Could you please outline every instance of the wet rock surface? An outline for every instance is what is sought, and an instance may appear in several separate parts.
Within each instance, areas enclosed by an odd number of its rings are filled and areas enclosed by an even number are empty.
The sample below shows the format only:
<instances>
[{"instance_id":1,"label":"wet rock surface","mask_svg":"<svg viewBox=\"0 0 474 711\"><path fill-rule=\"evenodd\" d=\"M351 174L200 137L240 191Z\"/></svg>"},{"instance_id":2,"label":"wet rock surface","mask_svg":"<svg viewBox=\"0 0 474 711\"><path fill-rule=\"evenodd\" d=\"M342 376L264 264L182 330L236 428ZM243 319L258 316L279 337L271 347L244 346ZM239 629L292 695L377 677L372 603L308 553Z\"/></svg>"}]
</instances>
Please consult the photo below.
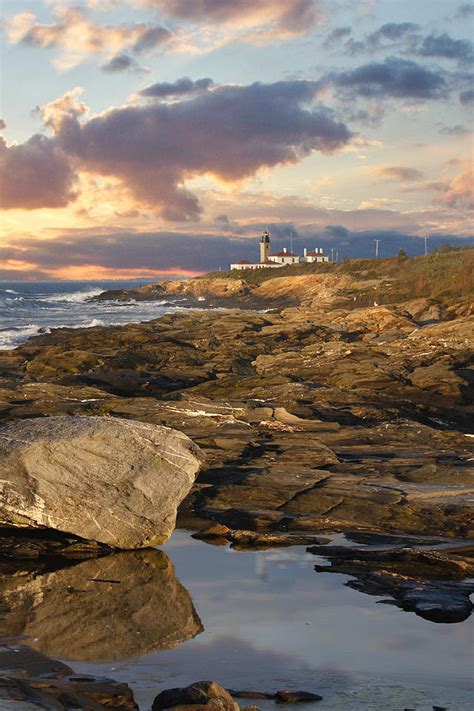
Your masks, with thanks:
<instances>
[{"instance_id":1,"label":"wet rock surface","mask_svg":"<svg viewBox=\"0 0 474 711\"><path fill-rule=\"evenodd\" d=\"M231 695L236 698L254 699L269 700L273 700L280 704L287 703L309 703L322 700L322 696L310 692L285 689L273 693L269 693L254 691L240 691L230 690Z\"/></svg>"},{"instance_id":2,"label":"wet rock surface","mask_svg":"<svg viewBox=\"0 0 474 711\"><path fill-rule=\"evenodd\" d=\"M469 617L474 607L469 597L474 591L474 547L447 547L441 550L430 550L413 547L401 547L378 550L370 549L358 549L334 546L314 546L307 549L311 553L328 559L331 565L315 565L316 572L331 572L342 573L356 577L346 582L347 586L367 594L387 598L379 601L388 604L394 604L406 611L413 612L423 618L436 623L457 623L463 621Z\"/></svg>"},{"instance_id":3,"label":"wet rock surface","mask_svg":"<svg viewBox=\"0 0 474 711\"><path fill-rule=\"evenodd\" d=\"M102 711L106 708L121 711L138 709L131 690L126 684L103 678L95 678L85 675L75 675L72 669L66 665L29 648L0 641L0 709L17 709L23 711L36 711L40 709L50 711L68 711L73 708L82 711Z\"/></svg>"},{"instance_id":4,"label":"wet rock surface","mask_svg":"<svg viewBox=\"0 0 474 711\"><path fill-rule=\"evenodd\" d=\"M64 534L47 529L0 528L0 574L8 574L15 571L20 564L23 569L29 568L33 570L48 569L48 566L66 565L76 561L108 555L111 551L110 547L93 541L87 541L71 535Z\"/></svg>"},{"instance_id":5,"label":"wet rock surface","mask_svg":"<svg viewBox=\"0 0 474 711\"><path fill-rule=\"evenodd\" d=\"M277 532L259 532L248 530L233 530L221 524L215 524L209 528L195 533L192 537L198 540L202 540L219 545L230 542L232 547L240 550L270 548L282 546L283 547L295 545L309 545L313 543L323 544L329 543L329 539L324 539L306 535L296 534L285 534Z\"/></svg>"},{"instance_id":6,"label":"wet rock surface","mask_svg":"<svg viewBox=\"0 0 474 711\"><path fill-rule=\"evenodd\" d=\"M245 699L266 700L272 700L281 704L302 702L309 703L322 700L320 695L304 691L282 690L272 693L252 691L244 691L226 690L214 681L202 681L183 688L174 688L163 691L156 698L152 707L152 711L164 711L169 708L180 709L190 709L196 711L214 711L239 711L239 706L232 697Z\"/></svg>"},{"instance_id":7,"label":"wet rock surface","mask_svg":"<svg viewBox=\"0 0 474 711\"><path fill-rule=\"evenodd\" d=\"M182 433L163 427L113 418L62 416L26 420L0 428L0 525L13 527L52 529L118 548L138 548L165 542L174 528L177 507L190 490L200 466L200 455L197 447Z\"/></svg>"},{"instance_id":8,"label":"wet rock surface","mask_svg":"<svg viewBox=\"0 0 474 711\"><path fill-rule=\"evenodd\" d=\"M211 681L202 681L183 688L173 688L162 691L155 699L152 706L152 711L163 711L170 708L188 709L198 711L239 711L239 706L233 699L229 692L215 682Z\"/></svg>"}]
</instances>

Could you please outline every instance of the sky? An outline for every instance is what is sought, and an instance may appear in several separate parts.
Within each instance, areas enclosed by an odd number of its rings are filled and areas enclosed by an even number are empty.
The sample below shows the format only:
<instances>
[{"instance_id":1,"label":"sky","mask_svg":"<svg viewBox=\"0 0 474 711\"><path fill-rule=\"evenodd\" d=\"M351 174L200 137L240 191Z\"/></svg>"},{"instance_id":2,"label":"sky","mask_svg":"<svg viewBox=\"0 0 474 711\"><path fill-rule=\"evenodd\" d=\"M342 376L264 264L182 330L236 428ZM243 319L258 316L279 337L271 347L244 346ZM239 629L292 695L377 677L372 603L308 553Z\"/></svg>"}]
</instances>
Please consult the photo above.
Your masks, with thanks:
<instances>
[{"instance_id":1,"label":"sky","mask_svg":"<svg viewBox=\"0 0 474 711\"><path fill-rule=\"evenodd\" d=\"M222 267L239 258L257 259L259 234L267 227L278 245L288 244L291 235L297 246L345 246L347 256L364 256L378 236L387 254L401 245L422 251L425 235L434 243L472 241L474 196L472 168L474 94L473 69L474 3L452 0L51 0L0 0L1 65L0 104L0 279L110 279L172 274L191 275Z\"/></svg>"}]
</instances>

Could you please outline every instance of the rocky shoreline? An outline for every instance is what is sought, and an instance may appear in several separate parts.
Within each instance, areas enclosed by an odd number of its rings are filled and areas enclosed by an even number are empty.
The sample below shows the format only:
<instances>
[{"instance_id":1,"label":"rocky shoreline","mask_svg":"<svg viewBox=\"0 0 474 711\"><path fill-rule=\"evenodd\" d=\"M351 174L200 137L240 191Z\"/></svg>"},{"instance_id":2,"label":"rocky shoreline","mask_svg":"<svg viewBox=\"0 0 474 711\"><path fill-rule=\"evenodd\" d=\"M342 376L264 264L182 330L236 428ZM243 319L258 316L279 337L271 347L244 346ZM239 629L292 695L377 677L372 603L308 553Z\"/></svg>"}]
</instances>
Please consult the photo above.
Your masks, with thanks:
<instances>
[{"instance_id":1,"label":"rocky shoreline","mask_svg":"<svg viewBox=\"0 0 474 711\"><path fill-rule=\"evenodd\" d=\"M261 287L275 308L263 314L248 310L257 289L243 296L237 279L214 283L214 299L242 299L242 309L179 311L154 321L117 327L59 329L0 354L0 410L5 434L17 428L37 429L42 419L76 421L177 432L196 457L192 478L202 466L190 491L181 488L178 522L210 545L230 545L241 550L305 544L316 557L315 572L339 572L352 576L347 585L436 623L460 623L471 614L474 564L472 437L468 429L473 416L472 317L467 300L437 300L427 297L383 305L349 303L350 282L342 276L334 289L334 275L312 275ZM132 567L126 576L146 589L149 573L171 576L168 565L156 550L114 553L115 541L58 524L57 534L45 533L43 520L36 510L37 533L10 527L26 521L23 502L21 518L1 517L4 527L0 548L0 568L7 575L0 591L2 602L10 611L7 634L34 636L41 611L24 627L25 611L20 608L41 585L57 586L59 596L82 587L85 579L103 579L110 601L115 577L123 578L123 565ZM208 282L195 280L168 289L210 301ZM182 600L178 606L189 622L175 621L187 638L198 632L200 622ZM128 459L102 444L86 456L101 456L105 470L119 458ZM148 522L145 535L129 546L120 531L118 547L139 547L151 539ZM155 650L159 643L150 631L143 637ZM45 653L61 657L53 638ZM335 535L343 533L346 541L342 548L332 542ZM170 601L180 594L174 582L168 591ZM20 576L22 592L11 614ZM175 526L172 512L164 538ZM146 292L163 299L162 288ZM230 294L223 296L221 282L226 281ZM93 574L97 566L111 569Z\"/></svg>"},{"instance_id":2,"label":"rocky shoreline","mask_svg":"<svg viewBox=\"0 0 474 711\"><path fill-rule=\"evenodd\" d=\"M108 416L170 427L183 432L200 447L206 460L184 509L234 527L293 531L358 530L465 538L472 536L472 440L467 431L473 413L470 377L472 316L424 322L410 315L413 304L346 310L313 310L300 306L269 315L234 310L178 313L150 322L119 327L97 327L81 330L60 329L0 355L2 416L6 423L46 415Z\"/></svg>"}]
</instances>

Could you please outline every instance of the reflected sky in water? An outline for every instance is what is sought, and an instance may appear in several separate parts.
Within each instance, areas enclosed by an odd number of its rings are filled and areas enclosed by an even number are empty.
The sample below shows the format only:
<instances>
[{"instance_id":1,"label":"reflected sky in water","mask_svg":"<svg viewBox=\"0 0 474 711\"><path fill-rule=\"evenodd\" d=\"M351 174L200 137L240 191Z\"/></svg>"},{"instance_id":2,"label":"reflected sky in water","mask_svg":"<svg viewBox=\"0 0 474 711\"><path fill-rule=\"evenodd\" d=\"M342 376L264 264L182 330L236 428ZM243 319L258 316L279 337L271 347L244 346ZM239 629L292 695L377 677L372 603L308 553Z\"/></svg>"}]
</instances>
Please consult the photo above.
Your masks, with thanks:
<instances>
[{"instance_id":1,"label":"reflected sky in water","mask_svg":"<svg viewBox=\"0 0 474 711\"><path fill-rule=\"evenodd\" d=\"M316 557L306 553L303 547L272 551L238 552L192 540L186 532L176 531L164 549L174 563L177 577L190 593L205 630L195 638L172 650L150 653L138 659L112 664L73 664L78 671L108 674L132 685L142 710L148 709L156 693L163 688L183 685L202 679L213 679L231 688L252 688L268 691L289 687L319 692L325 697L317 709L401 709L408 707L431 711L433 704L445 706L452 711L468 711L472 678L473 620L453 625L434 624L390 605L378 604L377 598L344 587L345 575L315 573ZM263 708L274 708L274 703L258 704Z\"/></svg>"}]
</instances>

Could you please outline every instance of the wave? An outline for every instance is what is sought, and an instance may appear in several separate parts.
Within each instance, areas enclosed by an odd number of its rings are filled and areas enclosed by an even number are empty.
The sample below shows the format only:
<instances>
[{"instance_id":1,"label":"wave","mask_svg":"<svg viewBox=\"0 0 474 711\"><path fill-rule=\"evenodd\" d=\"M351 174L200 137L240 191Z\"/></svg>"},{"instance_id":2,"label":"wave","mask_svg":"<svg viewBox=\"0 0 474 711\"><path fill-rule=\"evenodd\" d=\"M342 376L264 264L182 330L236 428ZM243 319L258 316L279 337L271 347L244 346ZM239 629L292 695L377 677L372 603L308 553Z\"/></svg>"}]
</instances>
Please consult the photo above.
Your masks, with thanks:
<instances>
[{"instance_id":1,"label":"wave","mask_svg":"<svg viewBox=\"0 0 474 711\"><path fill-rule=\"evenodd\" d=\"M7 295L5 291L0 297L0 306L8 307L12 308L12 305L16 302L20 302L25 300L22 296L15 296Z\"/></svg>"},{"instance_id":2,"label":"wave","mask_svg":"<svg viewBox=\"0 0 474 711\"><path fill-rule=\"evenodd\" d=\"M51 333L52 330L61 329L76 329L89 328L99 326L105 326L111 324L106 324L103 320L95 318L89 320L91 321L72 324L55 324L48 327L44 327L41 329L41 333Z\"/></svg>"},{"instance_id":3,"label":"wave","mask_svg":"<svg viewBox=\"0 0 474 711\"><path fill-rule=\"evenodd\" d=\"M39 324L28 324L27 325L16 327L12 327L0 330L0 349L2 350L14 348L28 339L45 331Z\"/></svg>"},{"instance_id":4,"label":"wave","mask_svg":"<svg viewBox=\"0 0 474 711\"><path fill-rule=\"evenodd\" d=\"M60 302L75 303L82 303L87 302L91 298L98 295L103 292L103 289L96 289L91 290L79 292L67 293L61 293L48 296L40 299L44 302L56 303Z\"/></svg>"},{"instance_id":5,"label":"wave","mask_svg":"<svg viewBox=\"0 0 474 711\"><path fill-rule=\"evenodd\" d=\"M73 326L73 328L88 328L98 326L103 326L107 325L103 320L95 318L93 318L89 323L83 324Z\"/></svg>"},{"instance_id":6,"label":"wave","mask_svg":"<svg viewBox=\"0 0 474 711\"><path fill-rule=\"evenodd\" d=\"M15 348L26 341L30 338L39 335L50 334L52 330L64 328L73 329L89 328L99 326L109 325L100 319L94 318L87 322L72 325L60 324L52 326L48 326L37 324L29 324L17 327L11 326L4 329L0 329L0 350L6 350Z\"/></svg>"}]
</instances>

